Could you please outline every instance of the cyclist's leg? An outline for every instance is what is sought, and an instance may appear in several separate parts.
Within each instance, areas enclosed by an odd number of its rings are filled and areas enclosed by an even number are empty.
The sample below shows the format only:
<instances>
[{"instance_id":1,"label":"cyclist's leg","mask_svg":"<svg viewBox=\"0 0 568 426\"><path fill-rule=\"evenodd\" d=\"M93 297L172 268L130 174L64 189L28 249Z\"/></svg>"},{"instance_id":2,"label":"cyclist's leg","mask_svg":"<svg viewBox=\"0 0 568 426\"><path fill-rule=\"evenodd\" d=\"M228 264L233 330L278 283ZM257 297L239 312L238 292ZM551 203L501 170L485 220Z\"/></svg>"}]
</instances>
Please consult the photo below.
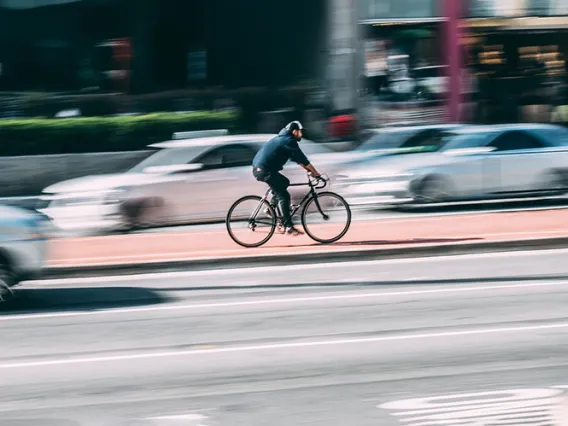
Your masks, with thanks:
<instances>
[{"instance_id":1,"label":"cyclist's leg","mask_svg":"<svg viewBox=\"0 0 568 426\"><path fill-rule=\"evenodd\" d=\"M268 200L271 205L276 209L277 204L277 200L278 198L268 181L270 180L271 174L268 172L264 171L260 171L256 169L253 170L253 175L257 181L265 183L270 187L273 193L273 195L272 199Z\"/></svg>"},{"instance_id":2,"label":"cyclist's leg","mask_svg":"<svg viewBox=\"0 0 568 426\"><path fill-rule=\"evenodd\" d=\"M272 173L267 181L269 185L274 193L279 205L282 216L283 225L287 228L293 227L290 211L290 195L287 189L291 182L286 177L279 173Z\"/></svg>"}]
</instances>

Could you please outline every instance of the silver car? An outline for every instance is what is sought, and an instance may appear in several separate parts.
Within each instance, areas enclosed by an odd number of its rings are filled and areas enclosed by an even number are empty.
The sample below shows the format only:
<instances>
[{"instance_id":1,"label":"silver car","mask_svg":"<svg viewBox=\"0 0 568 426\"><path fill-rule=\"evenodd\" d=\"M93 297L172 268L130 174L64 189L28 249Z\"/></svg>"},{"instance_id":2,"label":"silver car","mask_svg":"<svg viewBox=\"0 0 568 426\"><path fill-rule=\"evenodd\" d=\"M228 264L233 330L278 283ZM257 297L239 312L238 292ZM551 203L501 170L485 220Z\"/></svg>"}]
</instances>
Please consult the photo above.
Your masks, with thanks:
<instances>
[{"instance_id":1,"label":"silver car","mask_svg":"<svg viewBox=\"0 0 568 426\"><path fill-rule=\"evenodd\" d=\"M564 194L568 186L568 129L559 126L540 124L513 124L507 125L462 127L436 135L416 149L396 150L387 155L377 155L351 164L341 171L340 191L353 206L389 205L515 197L520 197L545 194Z\"/></svg>"},{"instance_id":2,"label":"silver car","mask_svg":"<svg viewBox=\"0 0 568 426\"><path fill-rule=\"evenodd\" d=\"M23 281L30 279L38 278L41 274L46 261L49 237L51 233L51 229L48 219L34 212L12 206L0 206L0 301L5 300L6 296L11 294L11 288Z\"/></svg>"},{"instance_id":3,"label":"silver car","mask_svg":"<svg viewBox=\"0 0 568 426\"><path fill-rule=\"evenodd\" d=\"M41 199L47 205L39 210L50 218L58 229L82 234L106 231L182 224L223 220L232 203L242 196L263 193L266 187L252 177L252 160L262 145L276 135L270 134L203 137L163 142L151 146L156 152L130 170L120 174L89 176L62 182L45 188ZM328 172L334 162L338 163L340 159L331 149L304 139L301 143L302 149L315 164L322 164ZM285 173L293 181L307 180L302 169L289 165Z\"/></svg>"}]
</instances>

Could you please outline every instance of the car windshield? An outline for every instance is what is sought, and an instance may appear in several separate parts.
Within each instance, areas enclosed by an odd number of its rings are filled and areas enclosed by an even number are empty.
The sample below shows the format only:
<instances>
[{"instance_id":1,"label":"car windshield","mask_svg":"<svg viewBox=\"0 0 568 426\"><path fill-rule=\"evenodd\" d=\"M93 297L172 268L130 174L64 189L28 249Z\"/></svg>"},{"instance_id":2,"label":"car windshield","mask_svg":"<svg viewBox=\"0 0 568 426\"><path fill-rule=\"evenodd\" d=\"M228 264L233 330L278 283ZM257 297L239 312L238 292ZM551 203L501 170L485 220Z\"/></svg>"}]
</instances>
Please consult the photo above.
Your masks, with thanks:
<instances>
[{"instance_id":1,"label":"car windshield","mask_svg":"<svg viewBox=\"0 0 568 426\"><path fill-rule=\"evenodd\" d=\"M170 148L160 149L129 170L129 173L144 173L145 169L152 167L161 167L165 166L189 164L204 150L198 147L187 147L185 148Z\"/></svg>"},{"instance_id":2,"label":"car windshield","mask_svg":"<svg viewBox=\"0 0 568 426\"><path fill-rule=\"evenodd\" d=\"M409 131L401 131L399 132L383 132L373 133L368 137L364 141L355 151L362 152L377 150L393 149L401 146L408 138L413 133Z\"/></svg>"},{"instance_id":3,"label":"car windshield","mask_svg":"<svg viewBox=\"0 0 568 426\"><path fill-rule=\"evenodd\" d=\"M408 132L388 135L389 141L384 143L375 145L378 149L386 150L387 151L380 154L382 155L403 155L425 153L439 151L444 144L448 142L445 137L446 133L433 130L434 131L422 132Z\"/></svg>"}]
</instances>

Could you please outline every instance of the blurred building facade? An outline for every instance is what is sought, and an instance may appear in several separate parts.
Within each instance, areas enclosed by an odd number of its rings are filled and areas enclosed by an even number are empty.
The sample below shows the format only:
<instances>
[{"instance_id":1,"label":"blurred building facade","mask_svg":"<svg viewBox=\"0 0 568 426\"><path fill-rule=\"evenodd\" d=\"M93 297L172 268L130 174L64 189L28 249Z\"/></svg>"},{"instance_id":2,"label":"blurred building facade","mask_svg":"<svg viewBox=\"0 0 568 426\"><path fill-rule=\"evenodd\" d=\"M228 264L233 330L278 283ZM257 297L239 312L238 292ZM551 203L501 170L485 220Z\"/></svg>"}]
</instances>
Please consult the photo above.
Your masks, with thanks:
<instances>
[{"instance_id":1,"label":"blurred building facade","mask_svg":"<svg viewBox=\"0 0 568 426\"><path fill-rule=\"evenodd\" d=\"M446 53L446 13L444 0L249 0L242 2L222 0L0 0L0 92L102 92L143 94L170 90L220 88L225 89L265 87L277 92L282 87L308 82L318 87L323 95L314 103L325 106L327 115L359 110L371 125L443 121L449 74ZM463 4L461 74L464 120L479 122L528 120L549 121L564 117L568 121L566 65L568 54L568 0L469 0ZM278 108L260 99L257 106L262 111Z\"/></svg>"},{"instance_id":2,"label":"blurred building facade","mask_svg":"<svg viewBox=\"0 0 568 426\"><path fill-rule=\"evenodd\" d=\"M564 0L470 0L463 2L460 43L462 54L460 60L463 66L460 72L462 99L462 121L491 123L509 121L552 121L561 116L566 99L566 87L568 43L568 2ZM446 52L447 24L446 1L428 0L417 2L409 0L362 0L360 4L360 22L364 41L362 67L362 89L367 99L372 99L375 105L370 121L393 124L414 121L438 122L444 119L443 106L448 97L448 78L450 74Z\"/></svg>"},{"instance_id":3,"label":"blurred building facade","mask_svg":"<svg viewBox=\"0 0 568 426\"><path fill-rule=\"evenodd\" d=\"M220 0L0 0L0 90L25 91L73 91L95 86L108 90L148 92L189 87L221 86L229 88L236 87L291 84L303 79L315 79L322 75L322 64L318 57L325 49L325 33L324 0L291 0L285 3L274 0L249 0L245 2Z\"/></svg>"}]
</instances>

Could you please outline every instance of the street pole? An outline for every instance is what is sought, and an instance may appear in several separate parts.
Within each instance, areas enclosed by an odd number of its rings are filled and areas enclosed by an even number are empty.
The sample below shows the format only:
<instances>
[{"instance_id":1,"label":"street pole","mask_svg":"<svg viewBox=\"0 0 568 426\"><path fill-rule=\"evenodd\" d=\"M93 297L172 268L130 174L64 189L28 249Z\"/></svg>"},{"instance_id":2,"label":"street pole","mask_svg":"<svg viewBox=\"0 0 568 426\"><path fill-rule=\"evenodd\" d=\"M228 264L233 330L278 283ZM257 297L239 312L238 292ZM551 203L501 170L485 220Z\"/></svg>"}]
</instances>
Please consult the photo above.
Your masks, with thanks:
<instances>
[{"instance_id":1,"label":"street pole","mask_svg":"<svg viewBox=\"0 0 568 426\"><path fill-rule=\"evenodd\" d=\"M447 118L450 123L460 122L461 86L461 76L462 56L460 48L460 22L461 0L443 0L446 19L446 62L448 66L449 82L449 89L447 99Z\"/></svg>"}]
</instances>

